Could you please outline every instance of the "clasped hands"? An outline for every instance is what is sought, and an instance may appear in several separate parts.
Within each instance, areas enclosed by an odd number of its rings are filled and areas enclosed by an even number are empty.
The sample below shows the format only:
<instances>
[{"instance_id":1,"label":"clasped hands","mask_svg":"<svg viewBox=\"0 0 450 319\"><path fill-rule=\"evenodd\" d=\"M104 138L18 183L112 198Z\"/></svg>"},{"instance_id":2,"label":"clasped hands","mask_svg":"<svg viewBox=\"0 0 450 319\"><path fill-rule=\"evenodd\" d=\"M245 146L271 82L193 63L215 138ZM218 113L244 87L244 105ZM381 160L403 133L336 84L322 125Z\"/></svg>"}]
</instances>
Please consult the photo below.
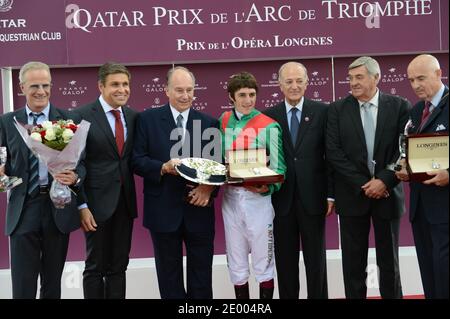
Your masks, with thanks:
<instances>
[{"instance_id":1,"label":"clasped hands","mask_svg":"<svg viewBox=\"0 0 450 319\"><path fill-rule=\"evenodd\" d=\"M193 186L192 190L188 193L189 201L191 205L203 207L207 206L210 200L211 193L212 193L216 186L201 184L197 186Z\"/></svg>"},{"instance_id":2,"label":"clasped hands","mask_svg":"<svg viewBox=\"0 0 450 319\"><path fill-rule=\"evenodd\" d=\"M385 198L389 197L389 193L386 186L382 180L374 178L375 179L372 179L361 187L367 197L374 199L378 199Z\"/></svg>"}]
</instances>

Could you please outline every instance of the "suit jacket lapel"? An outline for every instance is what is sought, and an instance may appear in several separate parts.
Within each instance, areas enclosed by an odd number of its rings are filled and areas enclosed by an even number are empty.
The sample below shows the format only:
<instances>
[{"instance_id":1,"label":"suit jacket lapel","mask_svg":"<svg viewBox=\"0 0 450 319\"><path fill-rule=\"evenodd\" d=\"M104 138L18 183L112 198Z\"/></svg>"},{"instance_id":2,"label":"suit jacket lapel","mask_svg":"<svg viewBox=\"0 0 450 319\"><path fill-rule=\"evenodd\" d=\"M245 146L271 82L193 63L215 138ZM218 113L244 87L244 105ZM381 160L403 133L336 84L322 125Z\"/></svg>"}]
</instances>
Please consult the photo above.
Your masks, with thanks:
<instances>
[{"instance_id":1,"label":"suit jacket lapel","mask_svg":"<svg viewBox=\"0 0 450 319\"><path fill-rule=\"evenodd\" d=\"M305 98L304 101L303 106L301 114L300 126L298 134L296 141L295 150L296 150L301 147L300 146L308 129L309 129L311 121L313 118L313 114L314 114L313 110L311 106Z\"/></svg>"},{"instance_id":2,"label":"suit jacket lapel","mask_svg":"<svg viewBox=\"0 0 450 319\"><path fill-rule=\"evenodd\" d=\"M124 116L126 124L127 130L127 136L125 142L123 153L125 154L131 146L134 138L134 121L131 120L131 113L128 107L124 106L122 109Z\"/></svg>"},{"instance_id":3,"label":"suit jacket lapel","mask_svg":"<svg viewBox=\"0 0 450 319\"><path fill-rule=\"evenodd\" d=\"M172 147L177 141L175 140L170 140L170 136L172 131L176 128L176 124L173 117L169 104L167 104L162 107L164 108L162 114L161 118L163 129L165 132Z\"/></svg>"},{"instance_id":4,"label":"suit jacket lapel","mask_svg":"<svg viewBox=\"0 0 450 319\"><path fill-rule=\"evenodd\" d=\"M442 108L446 105L448 98L448 93L449 91L447 87L446 87L444 91L443 97L441 99L440 103L434 109L427 120L425 124L425 125L422 126L421 131L421 132L426 130L427 127L432 123L433 123L434 119L439 115L442 110Z\"/></svg>"},{"instance_id":5,"label":"suit jacket lapel","mask_svg":"<svg viewBox=\"0 0 450 319\"><path fill-rule=\"evenodd\" d=\"M285 102L284 102L279 105L275 107L275 113L276 118L275 119L280 125L282 129L282 133L283 143L284 144L287 151L292 155L294 154L294 145L293 145L290 133L286 111L286 107Z\"/></svg>"},{"instance_id":6,"label":"suit jacket lapel","mask_svg":"<svg viewBox=\"0 0 450 319\"><path fill-rule=\"evenodd\" d=\"M17 111L15 116L18 122L24 124L24 125L28 125L28 115L26 114L26 110L25 108ZM23 143L23 147L19 147L19 149L22 154L23 160L26 166L24 167L28 167L28 159L29 155L28 155L30 151L26 145L24 141ZM15 132L17 130L16 129L13 123L11 123L11 130L12 128ZM16 135L19 135L18 131ZM22 138L19 139L22 140Z\"/></svg>"},{"instance_id":7,"label":"suit jacket lapel","mask_svg":"<svg viewBox=\"0 0 450 319\"><path fill-rule=\"evenodd\" d=\"M382 135L384 126L386 121L388 121L389 111L388 113L387 109L390 105L384 105L386 104L386 100L384 95L380 92L379 97L378 109L377 116L377 121L375 135L374 148L373 152L375 155L378 146L381 140Z\"/></svg>"},{"instance_id":8,"label":"suit jacket lapel","mask_svg":"<svg viewBox=\"0 0 450 319\"><path fill-rule=\"evenodd\" d=\"M350 109L349 112L348 112L351 118L354 123L354 126L359 137L362 143L366 146L364 131L363 129L361 117L360 108L358 101L352 95L350 98L351 105L349 105Z\"/></svg>"},{"instance_id":9,"label":"suit jacket lapel","mask_svg":"<svg viewBox=\"0 0 450 319\"><path fill-rule=\"evenodd\" d=\"M102 132L106 135L107 139L117 154L118 154L118 150L114 136L111 128L108 121L105 113L99 101L97 100L94 105L93 105L91 110L92 116L96 122L96 126L98 126Z\"/></svg>"},{"instance_id":10,"label":"suit jacket lapel","mask_svg":"<svg viewBox=\"0 0 450 319\"><path fill-rule=\"evenodd\" d=\"M50 104L49 117L49 121L57 121L63 119L62 115L60 113L54 106Z\"/></svg>"}]
</instances>

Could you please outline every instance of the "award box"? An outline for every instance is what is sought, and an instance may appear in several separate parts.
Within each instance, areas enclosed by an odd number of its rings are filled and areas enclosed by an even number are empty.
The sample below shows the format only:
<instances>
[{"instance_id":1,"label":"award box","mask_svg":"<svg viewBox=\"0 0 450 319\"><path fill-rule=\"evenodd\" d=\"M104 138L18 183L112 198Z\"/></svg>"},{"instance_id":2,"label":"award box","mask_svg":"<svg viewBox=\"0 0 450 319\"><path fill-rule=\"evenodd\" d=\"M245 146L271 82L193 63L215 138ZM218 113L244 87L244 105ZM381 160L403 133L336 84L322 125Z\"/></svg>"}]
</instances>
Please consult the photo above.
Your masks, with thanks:
<instances>
[{"instance_id":1,"label":"award box","mask_svg":"<svg viewBox=\"0 0 450 319\"><path fill-rule=\"evenodd\" d=\"M427 172L435 170L448 169L449 167L449 149L448 145L449 141L449 136L448 132L435 132L437 133L423 134L411 134L407 136L407 152L406 157L407 165L407 169L410 176L410 180L420 182L432 178L432 176L427 175Z\"/></svg>"},{"instance_id":2,"label":"award box","mask_svg":"<svg viewBox=\"0 0 450 319\"><path fill-rule=\"evenodd\" d=\"M269 184L284 182L284 175L278 173L267 167L266 154L266 149L261 148L259 149L237 150L229 150L227 154L228 164L228 174L227 183L232 184L246 186L251 186Z\"/></svg>"}]
</instances>

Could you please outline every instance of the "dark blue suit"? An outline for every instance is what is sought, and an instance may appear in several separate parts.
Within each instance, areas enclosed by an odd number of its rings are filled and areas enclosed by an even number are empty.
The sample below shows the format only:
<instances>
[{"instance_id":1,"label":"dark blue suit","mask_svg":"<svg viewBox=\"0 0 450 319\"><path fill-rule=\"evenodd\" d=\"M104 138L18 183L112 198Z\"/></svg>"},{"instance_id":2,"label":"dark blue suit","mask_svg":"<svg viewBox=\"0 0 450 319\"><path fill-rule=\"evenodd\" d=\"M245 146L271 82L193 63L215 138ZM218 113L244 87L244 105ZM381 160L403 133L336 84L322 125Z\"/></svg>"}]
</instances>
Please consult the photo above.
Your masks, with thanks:
<instances>
[{"instance_id":1,"label":"dark blue suit","mask_svg":"<svg viewBox=\"0 0 450 319\"><path fill-rule=\"evenodd\" d=\"M423 285L424 291L426 298L449 298L449 231L448 227L449 215L449 186L426 185L418 182L410 182L410 216ZM448 87L446 87L440 103L433 111L425 124L418 133L432 133L438 130L441 132L449 132L449 114ZM413 122L413 128L419 128L422 114L425 103L422 101L415 105L411 112L411 118Z\"/></svg>"},{"instance_id":2,"label":"dark blue suit","mask_svg":"<svg viewBox=\"0 0 450 319\"><path fill-rule=\"evenodd\" d=\"M162 165L171 159L170 153L172 146L178 142L170 140L170 133L177 128L169 106L168 104L160 108L148 110L139 114L133 156L133 166L136 174L144 177L144 226L150 230L153 241L160 293L162 298L178 299L191 298L212 298L212 268L214 229L214 207L197 207L189 204L183 200L186 186L186 180L179 176L160 174ZM191 109L186 124L185 144L191 152L186 157L202 157L202 154L193 153L194 143L198 143L202 150L209 140L202 140L200 136L193 136L193 131L202 134L206 128L217 127L218 123L215 119ZM187 258L187 293L183 285L182 245L185 241Z\"/></svg>"}]
</instances>

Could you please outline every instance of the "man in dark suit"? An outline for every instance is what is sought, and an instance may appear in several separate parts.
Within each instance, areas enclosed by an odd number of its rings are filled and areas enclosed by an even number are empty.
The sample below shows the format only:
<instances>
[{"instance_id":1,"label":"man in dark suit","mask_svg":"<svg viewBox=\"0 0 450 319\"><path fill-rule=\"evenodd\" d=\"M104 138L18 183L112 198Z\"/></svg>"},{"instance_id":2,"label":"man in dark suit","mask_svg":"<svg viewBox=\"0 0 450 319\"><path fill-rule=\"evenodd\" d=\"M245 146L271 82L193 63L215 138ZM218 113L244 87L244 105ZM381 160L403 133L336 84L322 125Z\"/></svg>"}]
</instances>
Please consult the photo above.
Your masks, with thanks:
<instances>
[{"instance_id":1,"label":"man in dark suit","mask_svg":"<svg viewBox=\"0 0 450 319\"><path fill-rule=\"evenodd\" d=\"M203 154L205 146L215 137L216 145L215 160L221 160L219 133L217 129L211 130L211 136L204 131L210 128L217 128L218 121L191 108L194 96L195 79L193 74L184 67L176 67L168 71L166 93L170 102L161 108L146 110L139 115L133 157L133 166L136 173L144 178L144 226L150 230L153 243L160 294L162 299L212 298L212 268L214 229L214 210L211 197L214 187L206 185L196 185L189 191L189 199L186 200L186 180L179 176L175 168L179 161L178 157L209 157L210 154ZM183 242L185 243L187 258L187 289L184 288L183 277ZM178 153L182 147L183 154Z\"/></svg>"},{"instance_id":2,"label":"man in dark suit","mask_svg":"<svg viewBox=\"0 0 450 319\"><path fill-rule=\"evenodd\" d=\"M98 85L101 95L97 100L76 110L83 118L91 123L87 139L85 162L86 172L86 179L83 185L85 201L87 205L81 210L81 223L86 235L86 248L87 256L83 278L84 297L88 299L120 299L125 298L126 290L126 270L128 265L132 234L133 220L137 215L134 178L131 168L131 158L134 136L134 130L137 113L126 105L130 94L130 74L125 66L114 63L106 63L99 68Z\"/></svg>"},{"instance_id":3,"label":"man in dark suit","mask_svg":"<svg viewBox=\"0 0 450 319\"><path fill-rule=\"evenodd\" d=\"M8 156L5 170L0 173L22 178L23 183L12 189L9 194L6 218L6 234L10 236L11 269L13 298L21 298L32 299L36 297L38 275L41 281L40 298L60 298L61 292L61 278L67 253L70 232L80 227L76 196L72 196L71 203L63 209L56 209L50 199L49 192L51 181L55 179L66 185L75 185L80 178L84 178L85 172L81 164L77 167L76 172L66 171L50 176L44 163L37 160L25 144L14 125L14 117L22 124L36 125L46 121L69 119L78 120L73 114L56 108L48 102L51 94L51 76L49 66L40 62L29 62L22 67L19 74L20 86L22 91L26 98L26 107L4 115L0 119L0 145L7 148Z\"/></svg>"},{"instance_id":4,"label":"man in dark suit","mask_svg":"<svg viewBox=\"0 0 450 319\"><path fill-rule=\"evenodd\" d=\"M368 241L371 220L374 228L380 291L382 298L402 298L398 259L398 242L400 218L404 212L403 189L393 171L387 169L387 165L395 162L398 157L398 137L403 131L408 118L409 103L402 98L385 94L379 91L377 87L380 77L380 67L375 59L368 57L360 57L348 66L351 95L331 104L329 108L327 131L327 157L333 168L336 211L339 215L344 279L345 293L347 298L366 298L367 289L366 282L367 273Z\"/></svg>"},{"instance_id":5,"label":"man in dark suit","mask_svg":"<svg viewBox=\"0 0 450 319\"><path fill-rule=\"evenodd\" d=\"M287 169L285 181L282 185L280 190L272 195L272 202L275 210L274 229L276 263L280 298L298 299L299 293L299 238L301 238L303 256L305 262L308 298L328 298L326 264L325 237L325 217L330 214L334 205L331 178L325 159L325 134L327 114L327 105L303 98L308 84L307 70L303 64L295 62L289 62L282 65L279 71L279 86L285 97L285 101L271 108L267 109L264 113L277 121L283 129L283 147Z\"/></svg>"},{"instance_id":6,"label":"man in dark suit","mask_svg":"<svg viewBox=\"0 0 450 319\"><path fill-rule=\"evenodd\" d=\"M449 173L448 168L429 171L430 178L422 182L410 181L410 217L425 296L427 299L440 298L449 299L449 231L448 227L449 213ZM438 60L432 55L419 55L411 61L407 70L408 78L415 93L422 100L415 105L411 111L410 115L412 122L411 133L425 134L439 132L448 134L449 128L449 104L448 97L449 89L441 82L442 73ZM396 175L403 181L410 180L404 169Z\"/></svg>"}]
</instances>

